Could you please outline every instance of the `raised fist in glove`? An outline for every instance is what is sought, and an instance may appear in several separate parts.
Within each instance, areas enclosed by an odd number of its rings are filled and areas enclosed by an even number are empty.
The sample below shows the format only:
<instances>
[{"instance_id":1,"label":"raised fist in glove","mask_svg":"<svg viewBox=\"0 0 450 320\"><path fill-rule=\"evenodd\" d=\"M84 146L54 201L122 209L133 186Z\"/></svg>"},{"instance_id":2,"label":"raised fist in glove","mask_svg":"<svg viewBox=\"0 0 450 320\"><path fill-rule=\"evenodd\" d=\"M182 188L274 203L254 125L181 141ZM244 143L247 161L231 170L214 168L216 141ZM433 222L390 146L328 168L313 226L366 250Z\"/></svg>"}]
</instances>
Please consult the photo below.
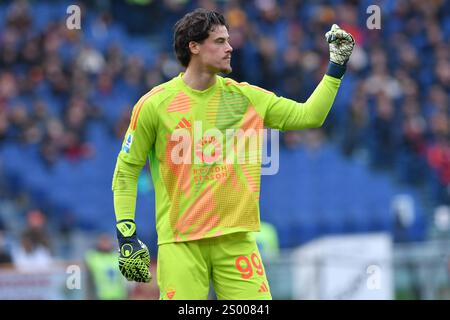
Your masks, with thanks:
<instances>
[{"instance_id":1,"label":"raised fist in glove","mask_svg":"<svg viewBox=\"0 0 450 320\"><path fill-rule=\"evenodd\" d=\"M355 42L351 34L340 28L337 24L333 24L331 30L326 33L325 36L326 39L329 44L330 54L330 61L337 64L341 65L345 65L349 59L355 44Z\"/></svg>"},{"instance_id":2,"label":"raised fist in glove","mask_svg":"<svg viewBox=\"0 0 450 320\"><path fill-rule=\"evenodd\" d=\"M136 233L136 226L134 220L122 220L117 223L117 235L119 246L119 269L122 274L128 281L145 282L149 282L152 277L149 269L150 267L150 257L149 252L145 244L138 239Z\"/></svg>"}]
</instances>

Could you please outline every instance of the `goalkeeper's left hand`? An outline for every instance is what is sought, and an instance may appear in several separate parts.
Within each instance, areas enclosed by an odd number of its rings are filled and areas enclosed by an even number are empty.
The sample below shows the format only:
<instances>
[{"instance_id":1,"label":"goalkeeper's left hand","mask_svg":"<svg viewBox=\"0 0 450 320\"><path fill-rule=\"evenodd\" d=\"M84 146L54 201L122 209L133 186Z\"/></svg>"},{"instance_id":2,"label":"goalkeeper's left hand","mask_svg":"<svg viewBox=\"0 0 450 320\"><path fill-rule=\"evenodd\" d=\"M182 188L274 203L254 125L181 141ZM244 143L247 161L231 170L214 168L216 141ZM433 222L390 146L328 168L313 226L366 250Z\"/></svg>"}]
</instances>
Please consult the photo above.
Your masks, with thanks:
<instances>
[{"instance_id":1,"label":"goalkeeper's left hand","mask_svg":"<svg viewBox=\"0 0 450 320\"><path fill-rule=\"evenodd\" d=\"M117 223L117 234L119 245L119 267L120 271L127 280L139 282L150 282L152 277L149 269L150 267L150 257L149 252L145 244L139 240L136 234L136 228L134 220L122 220Z\"/></svg>"},{"instance_id":2,"label":"goalkeeper's left hand","mask_svg":"<svg viewBox=\"0 0 450 320\"><path fill-rule=\"evenodd\" d=\"M329 44L330 54L330 61L337 64L341 65L345 65L349 59L354 47L355 43L354 39L351 34L340 28L337 24L333 24L331 30L326 33L325 36L326 39Z\"/></svg>"}]
</instances>

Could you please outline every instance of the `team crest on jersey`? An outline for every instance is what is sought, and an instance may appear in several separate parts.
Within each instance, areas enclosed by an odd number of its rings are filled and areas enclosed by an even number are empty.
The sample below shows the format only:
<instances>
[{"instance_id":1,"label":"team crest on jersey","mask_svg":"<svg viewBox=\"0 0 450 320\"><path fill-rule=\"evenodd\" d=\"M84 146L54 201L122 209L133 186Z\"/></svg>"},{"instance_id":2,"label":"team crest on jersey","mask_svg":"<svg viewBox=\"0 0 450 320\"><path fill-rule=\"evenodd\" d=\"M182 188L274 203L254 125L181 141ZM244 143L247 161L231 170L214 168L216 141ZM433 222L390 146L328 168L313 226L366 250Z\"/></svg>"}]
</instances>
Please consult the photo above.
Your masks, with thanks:
<instances>
[{"instance_id":1,"label":"team crest on jersey","mask_svg":"<svg viewBox=\"0 0 450 320\"><path fill-rule=\"evenodd\" d=\"M126 139L125 144L123 148L123 151L127 153L129 153L132 143L133 139L133 135L130 133L129 133Z\"/></svg>"},{"instance_id":2,"label":"team crest on jersey","mask_svg":"<svg viewBox=\"0 0 450 320\"><path fill-rule=\"evenodd\" d=\"M172 300L176 292L177 291L173 288L171 287L167 289L166 292L166 297L170 300Z\"/></svg>"}]
</instances>

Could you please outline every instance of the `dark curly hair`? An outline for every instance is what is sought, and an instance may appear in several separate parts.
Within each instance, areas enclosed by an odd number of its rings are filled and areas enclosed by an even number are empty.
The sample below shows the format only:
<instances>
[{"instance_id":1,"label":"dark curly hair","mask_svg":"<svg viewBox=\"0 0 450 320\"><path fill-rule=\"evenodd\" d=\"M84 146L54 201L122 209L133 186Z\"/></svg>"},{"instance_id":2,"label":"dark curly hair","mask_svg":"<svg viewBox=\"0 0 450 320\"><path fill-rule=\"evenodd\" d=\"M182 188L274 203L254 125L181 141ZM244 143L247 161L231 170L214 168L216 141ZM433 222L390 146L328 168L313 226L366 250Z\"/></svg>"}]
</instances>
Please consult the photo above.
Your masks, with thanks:
<instances>
[{"instance_id":1,"label":"dark curly hair","mask_svg":"<svg viewBox=\"0 0 450 320\"><path fill-rule=\"evenodd\" d=\"M189 42L194 41L200 43L209 37L209 32L214 30L215 26L220 25L224 25L228 30L229 28L223 15L217 12L200 8L187 14L176 23L174 27L174 39L173 46L177 58L184 67L187 67L191 58L191 53L189 47Z\"/></svg>"}]
</instances>

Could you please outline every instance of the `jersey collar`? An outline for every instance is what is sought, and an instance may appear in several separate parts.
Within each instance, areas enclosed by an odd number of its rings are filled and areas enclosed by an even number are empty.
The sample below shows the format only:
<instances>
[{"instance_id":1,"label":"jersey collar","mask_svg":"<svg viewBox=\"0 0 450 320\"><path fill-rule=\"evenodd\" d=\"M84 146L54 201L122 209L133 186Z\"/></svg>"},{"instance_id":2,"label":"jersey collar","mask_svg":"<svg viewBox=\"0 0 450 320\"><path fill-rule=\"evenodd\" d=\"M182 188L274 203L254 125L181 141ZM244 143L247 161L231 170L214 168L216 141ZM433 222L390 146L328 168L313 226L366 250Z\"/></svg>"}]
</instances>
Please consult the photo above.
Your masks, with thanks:
<instances>
[{"instance_id":1,"label":"jersey collar","mask_svg":"<svg viewBox=\"0 0 450 320\"><path fill-rule=\"evenodd\" d=\"M184 74L184 72L182 72L177 76L177 81L179 85L184 91L194 95L200 96L204 96L207 95L212 92L219 86L219 82L220 80L218 76L216 74L216 80L215 84L204 90L197 90L190 87L183 81L182 77Z\"/></svg>"}]
</instances>

